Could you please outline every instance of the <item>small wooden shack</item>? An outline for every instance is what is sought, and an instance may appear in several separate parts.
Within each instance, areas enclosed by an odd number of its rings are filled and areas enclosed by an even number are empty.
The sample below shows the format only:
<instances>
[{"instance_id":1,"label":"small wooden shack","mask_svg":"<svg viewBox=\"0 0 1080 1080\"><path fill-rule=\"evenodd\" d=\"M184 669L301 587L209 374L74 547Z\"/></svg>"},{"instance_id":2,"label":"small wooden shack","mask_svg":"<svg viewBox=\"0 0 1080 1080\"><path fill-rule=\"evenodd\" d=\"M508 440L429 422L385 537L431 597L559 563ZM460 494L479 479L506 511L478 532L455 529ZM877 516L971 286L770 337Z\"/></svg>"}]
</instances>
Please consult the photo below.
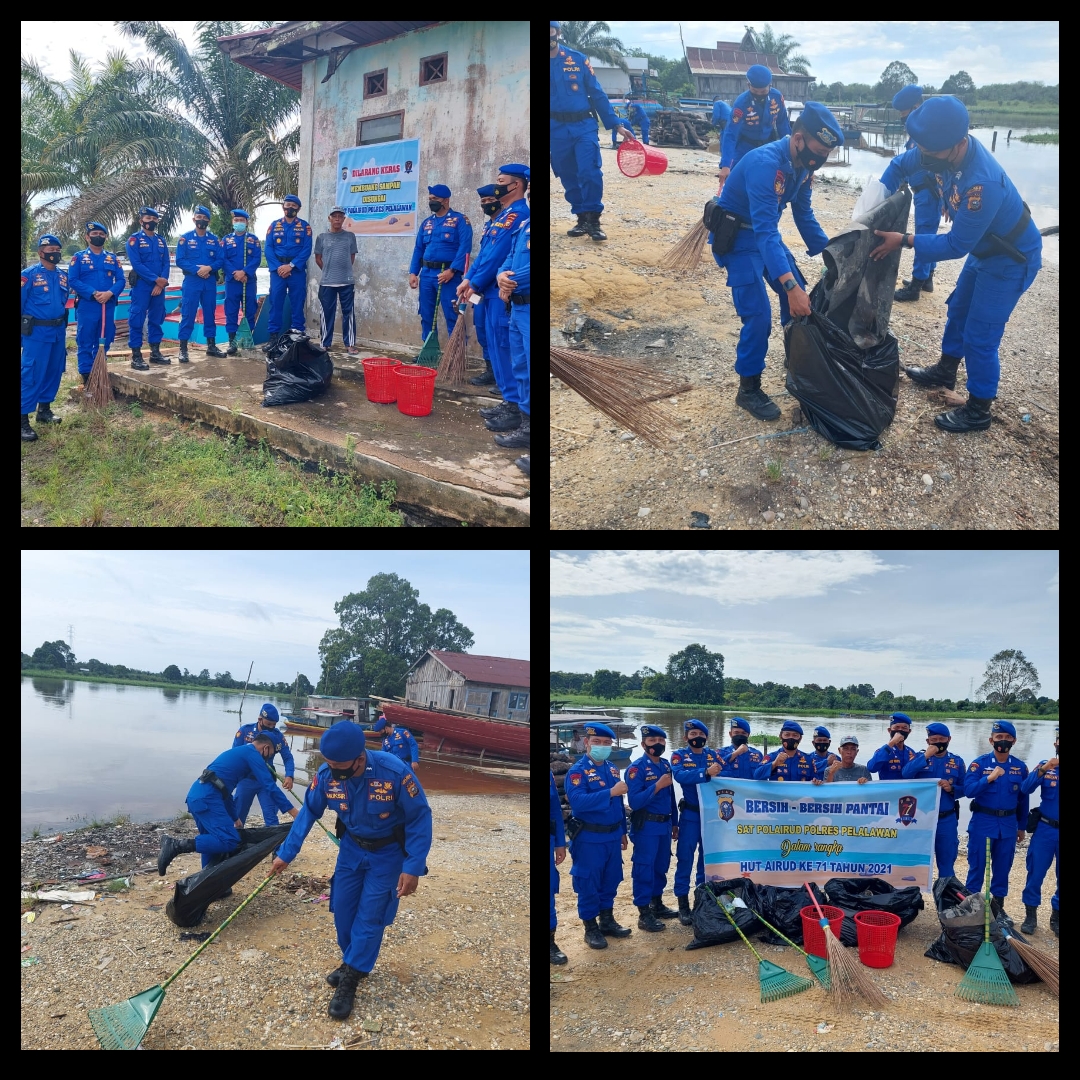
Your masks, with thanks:
<instances>
[{"instance_id":1,"label":"small wooden shack","mask_svg":"<svg viewBox=\"0 0 1080 1080\"><path fill-rule=\"evenodd\" d=\"M330 713L352 712L355 720L360 723L368 722L368 698L351 698L322 695L309 695L307 709Z\"/></svg>"},{"instance_id":2,"label":"small wooden shack","mask_svg":"<svg viewBox=\"0 0 1080 1080\"><path fill-rule=\"evenodd\" d=\"M460 711L481 715L528 722L530 714L530 662L525 660L430 650L406 672L406 704Z\"/></svg>"}]
</instances>

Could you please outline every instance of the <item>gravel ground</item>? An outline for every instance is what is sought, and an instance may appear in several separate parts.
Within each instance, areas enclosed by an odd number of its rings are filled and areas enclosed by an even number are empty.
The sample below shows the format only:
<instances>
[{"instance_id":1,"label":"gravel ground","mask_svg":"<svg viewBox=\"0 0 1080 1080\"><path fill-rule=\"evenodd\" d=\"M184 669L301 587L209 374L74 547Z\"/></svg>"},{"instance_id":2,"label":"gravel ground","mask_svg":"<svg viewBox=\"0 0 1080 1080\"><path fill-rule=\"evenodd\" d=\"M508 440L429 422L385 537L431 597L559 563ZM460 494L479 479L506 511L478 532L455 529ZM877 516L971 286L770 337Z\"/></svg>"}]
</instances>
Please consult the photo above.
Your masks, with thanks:
<instances>
[{"instance_id":1,"label":"gravel ground","mask_svg":"<svg viewBox=\"0 0 1080 1080\"><path fill-rule=\"evenodd\" d=\"M351 1049L525 1049L529 1048L527 937L528 795L430 795L435 839L417 893L401 901L395 924L386 930L377 966L360 987L352 1016L344 1024L330 1019L325 1011L333 992L323 978L341 962L327 903L311 903L311 893L333 873L336 850L316 826L287 874L271 883L171 987L144 1041L144 1049L228 1049L329 1048L335 1038ZM178 856L168 877L136 876L130 889L65 911L55 904L39 904L35 922L22 924L24 959L37 956L40 962L22 969L22 1049L97 1049L86 1010L120 1002L165 980L197 947L179 940L180 930L168 921L163 910L175 880L199 869L198 854ZM266 875L262 864L236 886L234 897L213 904L201 930L213 930ZM94 838L119 851L134 848L133 832L163 826L126 826ZM37 874L35 843L23 844L24 883L28 866ZM152 847L156 859L159 833L154 832ZM323 817L332 830L333 814Z\"/></svg>"},{"instance_id":2,"label":"gravel ground","mask_svg":"<svg viewBox=\"0 0 1080 1080\"><path fill-rule=\"evenodd\" d=\"M639 931L630 888L632 844L624 854L624 877L615 902L615 919L634 930L629 939L610 939L606 951L586 947L569 875L571 856L560 867L562 891L557 895L558 943L570 960L566 966L551 966L551 1051L728 1051L761 1052L910 1051L1057 1052L1058 1001L1041 982L1015 986L1021 1007L1007 1008L968 1003L952 996L964 970L922 956L941 931L930 895L924 895L926 907L898 936L893 967L865 970L897 1007L882 1014L856 1007L838 1017L827 992L817 987L770 1004L760 1004L756 960L741 941L686 953L684 946L693 938L693 929L670 919L661 933ZM1032 945L1058 956L1058 939L1048 929L1049 903L1055 887L1053 867L1044 880L1038 930L1028 939ZM753 941L762 957L799 975L808 976L802 956L790 948ZM1025 848L1017 849L1005 910L1019 922L1024 914L1020 896L1025 879ZM967 872L967 834L962 832L955 875L963 881ZM664 901L675 908L670 875Z\"/></svg>"},{"instance_id":3,"label":"gravel ground","mask_svg":"<svg viewBox=\"0 0 1080 1080\"><path fill-rule=\"evenodd\" d=\"M694 274L660 271L656 262L688 231L716 186L715 156L694 150L665 148L670 164L663 176L632 179L621 176L610 149L604 152L606 244L564 235L572 221L557 178L551 178L551 344L637 359L692 382L694 390L669 401L673 446L666 454L625 432L555 378L551 378L551 529L690 529L693 512L704 514L715 529L1058 529L1058 268L1047 260L1008 322L1000 350L1002 377L989 432L949 435L934 426L932 417L949 407L943 392L919 389L902 375L897 413L875 452L840 450L813 431L719 446L730 439L784 432L804 425L784 387L784 350L777 303L770 291L773 327L762 385L783 411L780 420L764 424L733 404L738 383L733 367L740 325L723 273L707 250ZM902 366L936 362L950 294L964 260L938 263L934 293L894 306L890 327L899 340ZM814 211L827 236L838 235L850 219L855 189L830 179L830 170L815 180ZM787 210L780 231L812 287L823 270L822 258L810 258ZM913 254L904 250L900 275L910 278ZM956 390L966 397L966 367L961 365Z\"/></svg>"}]
</instances>

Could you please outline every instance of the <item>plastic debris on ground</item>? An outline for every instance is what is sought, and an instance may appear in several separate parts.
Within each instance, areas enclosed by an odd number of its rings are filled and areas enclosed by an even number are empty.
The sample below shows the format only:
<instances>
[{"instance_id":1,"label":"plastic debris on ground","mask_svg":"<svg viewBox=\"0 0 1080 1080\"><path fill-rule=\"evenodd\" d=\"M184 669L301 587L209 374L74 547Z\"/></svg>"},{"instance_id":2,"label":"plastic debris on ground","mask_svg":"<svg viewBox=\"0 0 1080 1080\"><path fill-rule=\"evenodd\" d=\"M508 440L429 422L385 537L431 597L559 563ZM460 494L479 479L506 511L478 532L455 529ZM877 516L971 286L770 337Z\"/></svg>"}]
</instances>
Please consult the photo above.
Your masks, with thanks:
<instances>
[{"instance_id":1,"label":"plastic debris on ground","mask_svg":"<svg viewBox=\"0 0 1080 1080\"><path fill-rule=\"evenodd\" d=\"M21 967L27 967L35 965L41 962L39 958L35 956L31 956L21 960Z\"/></svg>"},{"instance_id":2,"label":"plastic debris on ground","mask_svg":"<svg viewBox=\"0 0 1080 1080\"><path fill-rule=\"evenodd\" d=\"M833 1030L834 1025L822 1021L815 1029L817 1033L827 1033Z\"/></svg>"},{"instance_id":3,"label":"plastic debris on ground","mask_svg":"<svg viewBox=\"0 0 1080 1080\"><path fill-rule=\"evenodd\" d=\"M265 349L267 374L263 387L264 397L263 406L268 407L302 402L325 392L330 384L333 373L333 364L329 355L318 342L313 341L302 331L294 330L282 336L272 349Z\"/></svg>"},{"instance_id":4,"label":"plastic debris on ground","mask_svg":"<svg viewBox=\"0 0 1080 1080\"><path fill-rule=\"evenodd\" d=\"M206 940L210 937L212 932L186 932L179 935L179 941L191 941L202 942Z\"/></svg>"},{"instance_id":5,"label":"plastic debris on ground","mask_svg":"<svg viewBox=\"0 0 1080 1080\"><path fill-rule=\"evenodd\" d=\"M62 891L32 892L22 891L21 895L22 899L33 899L51 902L81 902L92 901L96 894L92 891L66 891Z\"/></svg>"}]
</instances>

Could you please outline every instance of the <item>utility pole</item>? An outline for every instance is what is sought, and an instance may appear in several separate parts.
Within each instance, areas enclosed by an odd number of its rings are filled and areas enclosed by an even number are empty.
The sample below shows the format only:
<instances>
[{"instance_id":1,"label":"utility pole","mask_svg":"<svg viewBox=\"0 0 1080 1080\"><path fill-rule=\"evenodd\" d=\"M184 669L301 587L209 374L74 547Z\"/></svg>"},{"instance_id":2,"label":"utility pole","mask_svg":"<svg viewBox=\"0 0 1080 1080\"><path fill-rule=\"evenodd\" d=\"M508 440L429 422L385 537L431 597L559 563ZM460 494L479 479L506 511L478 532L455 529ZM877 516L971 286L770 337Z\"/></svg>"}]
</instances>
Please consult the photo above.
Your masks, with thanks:
<instances>
[{"instance_id":1,"label":"utility pole","mask_svg":"<svg viewBox=\"0 0 1080 1080\"><path fill-rule=\"evenodd\" d=\"M73 649L73 626L69 624L69 649Z\"/></svg>"}]
</instances>

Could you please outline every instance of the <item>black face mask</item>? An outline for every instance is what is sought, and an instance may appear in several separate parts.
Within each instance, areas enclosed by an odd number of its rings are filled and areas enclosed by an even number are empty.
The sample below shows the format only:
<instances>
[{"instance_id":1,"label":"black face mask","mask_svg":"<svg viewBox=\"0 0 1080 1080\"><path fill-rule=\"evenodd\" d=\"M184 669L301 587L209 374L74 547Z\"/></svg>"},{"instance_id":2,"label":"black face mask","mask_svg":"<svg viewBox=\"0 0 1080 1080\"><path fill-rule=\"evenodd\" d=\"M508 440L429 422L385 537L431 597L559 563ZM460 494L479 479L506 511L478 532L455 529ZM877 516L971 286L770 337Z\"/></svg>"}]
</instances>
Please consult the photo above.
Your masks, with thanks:
<instances>
[{"instance_id":1,"label":"black face mask","mask_svg":"<svg viewBox=\"0 0 1080 1080\"><path fill-rule=\"evenodd\" d=\"M821 167L823 160L821 156L812 152L806 145L801 149L797 151L797 158L799 166L812 172Z\"/></svg>"},{"instance_id":2,"label":"black face mask","mask_svg":"<svg viewBox=\"0 0 1080 1080\"><path fill-rule=\"evenodd\" d=\"M285 208L285 213L287 217L295 217L297 213L297 209L293 207Z\"/></svg>"},{"instance_id":3,"label":"black face mask","mask_svg":"<svg viewBox=\"0 0 1080 1080\"><path fill-rule=\"evenodd\" d=\"M442 203L436 200L434 201L429 200L429 209L434 212L438 212L442 208Z\"/></svg>"},{"instance_id":4,"label":"black face mask","mask_svg":"<svg viewBox=\"0 0 1080 1080\"><path fill-rule=\"evenodd\" d=\"M157 226L157 221L152 221L150 222L144 222L142 226L144 231L153 233Z\"/></svg>"},{"instance_id":5,"label":"black face mask","mask_svg":"<svg viewBox=\"0 0 1080 1080\"><path fill-rule=\"evenodd\" d=\"M345 781L353 775L356 765L358 759L354 759L350 767L344 770L340 770L331 768L331 774L333 779L339 781Z\"/></svg>"},{"instance_id":6,"label":"black face mask","mask_svg":"<svg viewBox=\"0 0 1080 1080\"><path fill-rule=\"evenodd\" d=\"M652 756L656 757L660 757L663 753L666 747L666 743L662 743L658 744L653 744L645 747L646 752Z\"/></svg>"},{"instance_id":7,"label":"black face mask","mask_svg":"<svg viewBox=\"0 0 1080 1080\"><path fill-rule=\"evenodd\" d=\"M105 237L90 236L89 243L93 248L102 248L105 242Z\"/></svg>"},{"instance_id":8,"label":"black face mask","mask_svg":"<svg viewBox=\"0 0 1080 1080\"><path fill-rule=\"evenodd\" d=\"M928 744L928 753L932 751L935 757L938 753L945 753L949 744L947 741L946 743L936 744L932 743Z\"/></svg>"},{"instance_id":9,"label":"black face mask","mask_svg":"<svg viewBox=\"0 0 1080 1080\"><path fill-rule=\"evenodd\" d=\"M61 252L50 252L46 253L42 253L41 257L47 262L54 264L58 263L61 256Z\"/></svg>"},{"instance_id":10,"label":"black face mask","mask_svg":"<svg viewBox=\"0 0 1080 1080\"><path fill-rule=\"evenodd\" d=\"M947 171L952 168L948 160L951 153L944 158L934 157L920 150L919 164L924 168L940 173Z\"/></svg>"},{"instance_id":11,"label":"black face mask","mask_svg":"<svg viewBox=\"0 0 1080 1080\"><path fill-rule=\"evenodd\" d=\"M1009 742L996 742L993 744L995 750L1000 753L1009 753L1013 744Z\"/></svg>"},{"instance_id":12,"label":"black face mask","mask_svg":"<svg viewBox=\"0 0 1080 1080\"><path fill-rule=\"evenodd\" d=\"M491 203L489 204L482 204L482 212L489 216L495 216L501 208L498 203Z\"/></svg>"},{"instance_id":13,"label":"black face mask","mask_svg":"<svg viewBox=\"0 0 1080 1080\"><path fill-rule=\"evenodd\" d=\"M739 746L747 744L749 739L748 735L736 735L731 737L731 742L733 746Z\"/></svg>"},{"instance_id":14,"label":"black face mask","mask_svg":"<svg viewBox=\"0 0 1080 1080\"><path fill-rule=\"evenodd\" d=\"M830 742L815 742L813 745L818 752L823 753L827 752L831 744Z\"/></svg>"},{"instance_id":15,"label":"black face mask","mask_svg":"<svg viewBox=\"0 0 1080 1080\"><path fill-rule=\"evenodd\" d=\"M501 198L507 194L511 190L514 185L510 184L506 184L504 185L494 185L494 195L499 198Z\"/></svg>"},{"instance_id":16,"label":"black face mask","mask_svg":"<svg viewBox=\"0 0 1080 1080\"><path fill-rule=\"evenodd\" d=\"M689 740L689 745L696 750L699 750L705 746L706 742L706 738L697 738Z\"/></svg>"},{"instance_id":17,"label":"black face mask","mask_svg":"<svg viewBox=\"0 0 1080 1080\"><path fill-rule=\"evenodd\" d=\"M900 735L902 739L906 740L906 736L910 733L902 731L893 731L889 733L891 738L896 735Z\"/></svg>"},{"instance_id":18,"label":"black face mask","mask_svg":"<svg viewBox=\"0 0 1080 1080\"><path fill-rule=\"evenodd\" d=\"M196 229L200 230L204 230L208 228L209 222L207 221L195 220L194 222Z\"/></svg>"},{"instance_id":19,"label":"black face mask","mask_svg":"<svg viewBox=\"0 0 1080 1080\"><path fill-rule=\"evenodd\" d=\"M784 748L789 751L793 751L797 748L799 740L795 739L788 739L783 741Z\"/></svg>"}]
</instances>

